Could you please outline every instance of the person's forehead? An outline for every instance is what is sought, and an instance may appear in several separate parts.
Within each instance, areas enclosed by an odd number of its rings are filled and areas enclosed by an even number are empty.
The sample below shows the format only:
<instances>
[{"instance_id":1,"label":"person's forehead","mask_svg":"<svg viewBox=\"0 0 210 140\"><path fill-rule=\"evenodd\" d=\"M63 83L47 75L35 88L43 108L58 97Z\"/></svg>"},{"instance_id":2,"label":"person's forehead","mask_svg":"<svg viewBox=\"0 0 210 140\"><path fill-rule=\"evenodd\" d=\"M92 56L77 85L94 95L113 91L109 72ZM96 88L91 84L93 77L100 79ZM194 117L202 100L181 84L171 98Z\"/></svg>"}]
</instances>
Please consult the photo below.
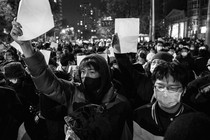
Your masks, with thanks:
<instances>
[{"instance_id":1,"label":"person's forehead","mask_svg":"<svg viewBox=\"0 0 210 140\"><path fill-rule=\"evenodd\" d=\"M95 70L95 68L91 65L86 66L88 65L86 65L81 68L84 70Z\"/></svg>"},{"instance_id":2,"label":"person's forehead","mask_svg":"<svg viewBox=\"0 0 210 140\"><path fill-rule=\"evenodd\" d=\"M166 62L164 60L160 59L156 59L152 60L152 63L157 62L162 63Z\"/></svg>"},{"instance_id":3,"label":"person's forehead","mask_svg":"<svg viewBox=\"0 0 210 140\"><path fill-rule=\"evenodd\" d=\"M181 83L179 81L175 81L173 77L170 75L166 77L165 77L162 79L157 79L155 82L155 84L170 85L174 85L181 86Z\"/></svg>"}]
</instances>

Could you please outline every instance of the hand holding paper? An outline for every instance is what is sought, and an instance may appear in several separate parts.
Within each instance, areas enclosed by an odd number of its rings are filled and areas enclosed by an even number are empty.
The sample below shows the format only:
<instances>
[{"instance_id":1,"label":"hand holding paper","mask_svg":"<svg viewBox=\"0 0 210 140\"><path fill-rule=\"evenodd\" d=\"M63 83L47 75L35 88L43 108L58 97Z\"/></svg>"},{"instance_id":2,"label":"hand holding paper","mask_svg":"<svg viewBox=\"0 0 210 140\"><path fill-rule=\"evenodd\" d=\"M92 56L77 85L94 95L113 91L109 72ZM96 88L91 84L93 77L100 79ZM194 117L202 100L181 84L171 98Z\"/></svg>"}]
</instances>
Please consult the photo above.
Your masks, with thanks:
<instances>
[{"instance_id":1,"label":"hand holding paper","mask_svg":"<svg viewBox=\"0 0 210 140\"><path fill-rule=\"evenodd\" d=\"M137 18L118 18L120 19L115 19L115 33L117 33L119 38L120 50L117 51L120 51L122 53L128 53L132 52L136 53L137 51L137 47L139 32L139 19Z\"/></svg>"},{"instance_id":2,"label":"hand holding paper","mask_svg":"<svg viewBox=\"0 0 210 140\"><path fill-rule=\"evenodd\" d=\"M48 0L21 0L19 4L19 6L17 18L17 22L21 24L22 26L22 32L23 32L22 36L19 37L19 40L23 40L21 41L27 40L31 40L38 37L43 34L45 33L54 27L54 23L53 16L52 14L50 5Z\"/></svg>"},{"instance_id":3,"label":"hand holding paper","mask_svg":"<svg viewBox=\"0 0 210 140\"><path fill-rule=\"evenodd\" d=\"M25 57L29 57L33 55L34 51L32 45L31 46L31 41L23 41L19 40L19 38L18 37L22 35L21 25L17 22L14 20L12 23L12 29L10 33L11 36L15 42L11 43L11 45L17 49L20 49L21 47L22 53L23 51Z\"/></svg>"}]
</instances>

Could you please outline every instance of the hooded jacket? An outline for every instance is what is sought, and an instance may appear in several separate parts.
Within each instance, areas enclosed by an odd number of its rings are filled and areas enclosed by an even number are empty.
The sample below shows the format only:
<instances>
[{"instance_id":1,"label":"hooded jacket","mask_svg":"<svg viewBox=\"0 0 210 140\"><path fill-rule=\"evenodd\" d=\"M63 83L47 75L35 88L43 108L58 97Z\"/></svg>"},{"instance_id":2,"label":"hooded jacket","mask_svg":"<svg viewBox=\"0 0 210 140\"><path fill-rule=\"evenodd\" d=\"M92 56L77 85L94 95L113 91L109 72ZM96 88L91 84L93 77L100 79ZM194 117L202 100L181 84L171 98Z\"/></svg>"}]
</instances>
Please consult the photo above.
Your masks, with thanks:
<instances>
[{"instance_id":1,"label":"hooded jacket","mask_svg":"<svg viewBox=\"0 0 210 140\"><path fill-rule=\"evenodd\" d=\"M85 139L89 139L94 140L94 139L101 140L99 139L108 140L117 140L121 138L123 127L130 114L130 107L128 102L125 97L118 94L116 89L111 83L110 74L108 65L105 60L105 59L97 55L91 55L87 57L94 57L100 64L100 69L99 73L101 74L101 86L99 94L104 94L100 104L98 104L106 109L98 117L94 118L93 122L83 121L88 124L82 124L83 128L81 129L83 135L80 136L81 132L77 133L82 140L85 135ZM25 63L27 64L33 80L35 84L37 89L51 99L66 107L67 108L66 113L71 116L75 114L75 110L77 110L84 105L91 104L85 97L83 88L81 88L81 84L79 85L72 82L57 78L53 72L50 69L46 63L43 55L37 50L33 56L25 59ZM51 107L48 104L45 106ZM84 129L89 131L82 131Z\"/></svg>"},{"instance_id":2,"label":"hooded jacket","mask_svg":"<svg viewBox=\"0 0 210 140\"><path fill-rule=\"evenodd\" d=\"M151 79L144 74L140 73L136 70L135 69L129 59L126 55L127 54L115 54L115 56L117 60L121 74L119 77L122 79L118 80L121 82L123 86L126 91L125 93L125 97L127 97L130 102L132 106L132 109L135 109L150 102L151 98L152 100L153 90L153 84Z\"/></svg>"}]
</instances>

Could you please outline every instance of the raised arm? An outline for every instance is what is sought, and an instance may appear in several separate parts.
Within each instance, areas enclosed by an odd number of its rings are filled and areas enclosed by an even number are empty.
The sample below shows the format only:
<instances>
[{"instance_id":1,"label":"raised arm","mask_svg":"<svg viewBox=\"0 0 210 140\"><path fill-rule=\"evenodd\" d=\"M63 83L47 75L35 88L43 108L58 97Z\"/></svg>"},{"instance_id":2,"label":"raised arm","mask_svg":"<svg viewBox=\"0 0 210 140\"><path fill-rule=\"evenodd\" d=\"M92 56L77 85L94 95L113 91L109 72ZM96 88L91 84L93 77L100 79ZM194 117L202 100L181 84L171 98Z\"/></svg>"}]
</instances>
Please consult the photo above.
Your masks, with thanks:
<instances>
[{"instance_id":1,"label":"raised arm","mask_svg":"<svg viewBox=\"0 0 210 140\"><path fill-rule=\"evenodd\" d=\"M12 29L10 33L11 36L14 40L16 42L20 45L25 57L24 60L32 77L34 83L37 89L47 96L63 105L67 105L70 100L69 99L71 95L74 91L74 86L68 82L62 80L56 77L52 70L49 68L45 60L44 56L39 50L35 50L31 44L31 41L19 41L18 37L23 35L23 33L21 29L22 28L20 24L14 20L12 23ZM66 87L65 89L62 87Z\"/></svg>"},{"instance_id":2,"label":"raised arm","mask_svg":"<svg viewBox=\"0 0 210 140\"><path fill-rule=\"evenodd\" d=\"M18 40L18 36L22 36L23 34L22 29L21 31L22 25L21 27L20 23L16 22L16 20L13 20L12 23L12 29L10 33L10 34L14 41L20 45L25 57L28 58L26 57L30 57L34 54L34 50L31 44L31 41L22 41Z\"/></svg>"}]
</instances>

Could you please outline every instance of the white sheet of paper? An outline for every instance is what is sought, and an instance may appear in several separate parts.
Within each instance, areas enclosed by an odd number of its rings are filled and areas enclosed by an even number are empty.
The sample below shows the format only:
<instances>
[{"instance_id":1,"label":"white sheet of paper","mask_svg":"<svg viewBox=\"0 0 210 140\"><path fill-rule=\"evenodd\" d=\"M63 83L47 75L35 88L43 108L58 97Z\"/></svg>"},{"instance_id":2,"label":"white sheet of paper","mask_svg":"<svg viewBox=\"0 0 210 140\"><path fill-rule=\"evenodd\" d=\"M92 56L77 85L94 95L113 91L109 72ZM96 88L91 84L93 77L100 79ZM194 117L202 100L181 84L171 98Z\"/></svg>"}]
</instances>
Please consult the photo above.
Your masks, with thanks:
<instances>
[{"instance_id":1,"label":"white sheet of paper","mask_svg":"<svg viewBox=\"0 0 210 140\"><path fill-rule=\"evenodd\" d=\"M44 56L46 63L49 64L50 57L51 51L45 50L40 50L40 51Z\"/></svg>"},{"instance_id":2,"label":"white sheet of paper","mask_svg":"<svg viewBox=\"0 0 210 140\"><path fill-rule=\"evenodd\" d=\"M107 62L108 60L108 55L105 53L100 53L102 54L97 54L103 57Z\"/></svg>"},{"instance_id":3,"label":"white sheet of paper","mask_svg":"<svg viewBox=\"0 0 210 140\"><path fill-rule=\"evenodd\" d=\"M132 52L136 53L137 51L137 47L139 32L139 18L116 18L115 21L115 33L117 33L119 38L120 44L121 53L128 53Z\"/></svg>"},{"instance_id":4,"label":"white sheet of paper","mask_svg":"<svg viewBox=\"0 0 210 140\"><path fill-rule=\"evenodd\" d=\"M78 56L77 57L77 66L79 66L80 62L87 56L85 55L80 55Z\"/></svg>"},{"instance_id":5,"label":"white sheet of paper","mask_svg":"<svg viewBox=\"0 0 210 140\"><path fill-rule=\"evenodd\" d=\"M19 40L29 40L34 39L45 33L54 27L54 23L53 16L49 2L49 0L21 0L19 4L19 6L17 18L17 22L19 22L22 26L23 35L19 37Z\"/></svg>"},{"instance_id":6,"label":"white sheet of paper","mask_svg":"<svg viewBox=\"0 0 210 140\"><path fill-rule=\"evenodd\" d=\"M12 46L22 54L23 54L23 52L19 44L14 41L13 42L9 44Z\"/></svg>"}]
</instances>

